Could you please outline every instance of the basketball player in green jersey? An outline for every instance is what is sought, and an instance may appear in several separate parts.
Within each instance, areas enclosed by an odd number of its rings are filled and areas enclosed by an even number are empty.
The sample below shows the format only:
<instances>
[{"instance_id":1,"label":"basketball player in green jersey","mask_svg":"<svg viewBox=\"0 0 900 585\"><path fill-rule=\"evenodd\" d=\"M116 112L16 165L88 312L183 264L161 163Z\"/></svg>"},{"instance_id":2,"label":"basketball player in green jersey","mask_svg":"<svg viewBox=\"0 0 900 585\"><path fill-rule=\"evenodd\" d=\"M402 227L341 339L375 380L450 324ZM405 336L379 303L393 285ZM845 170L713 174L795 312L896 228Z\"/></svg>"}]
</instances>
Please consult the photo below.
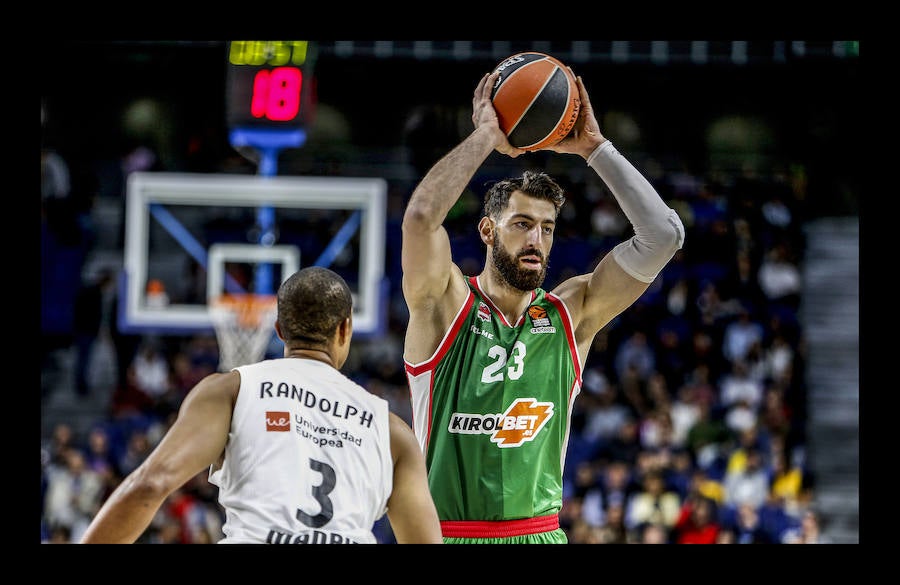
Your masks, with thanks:
<instances>
[{"instance_id":1,"label":"basketball player in green jersey","mask_svg":"<svg viewBox=\"0 0 900 585\"><path fill-rule=\"evenodd\" d=\"M511 145L501 130L489 95L497 73L481 78L473 97L474 131L432 167L413 192L402 221L402 289L410 312L403 357L411 392L414 430L425 455L430 485L446 543L567 543L566 535L559 526L558 513L562 505L564 463L573 402L581 389L583 364L597 332L636 301L683 244L684 228L677 214L668 208L648 181L602 135L581 77L577 81L582 106L574 130L562 141L544 150L581 156L610 189L636 233L602 258L592 272L572 277L550 291L541 290L564 193L549 175L534 172L496 183L486 194L478 232L487 249L484 269L476 276L464 275L452 261L449 236L442 223L482 163L494 150L514 158L526 152Z\"/></svg>"}]
</instances>

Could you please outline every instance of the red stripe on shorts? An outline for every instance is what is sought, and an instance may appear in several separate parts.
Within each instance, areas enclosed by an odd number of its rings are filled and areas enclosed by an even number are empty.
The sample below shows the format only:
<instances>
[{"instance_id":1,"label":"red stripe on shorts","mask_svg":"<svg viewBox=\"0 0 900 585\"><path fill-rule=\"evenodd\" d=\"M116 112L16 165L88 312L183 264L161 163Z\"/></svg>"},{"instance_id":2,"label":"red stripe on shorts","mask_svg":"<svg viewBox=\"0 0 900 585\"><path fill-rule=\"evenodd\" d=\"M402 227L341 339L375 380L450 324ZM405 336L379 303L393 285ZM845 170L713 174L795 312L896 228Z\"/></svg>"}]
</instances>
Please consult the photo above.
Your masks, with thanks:
<instances>
[{"instance_id":1,"label":"red stripe on shorts","mask_svg":"<svg viewBox=\"0 0 900 585\"><path fill-rule=\"evenodd\" d=\"M484 538L499 538L541 533L555 530L559 528L559 521L558 514L523 519L503 521L440 521L443 537Z\"/></svg>"}]
</instances>

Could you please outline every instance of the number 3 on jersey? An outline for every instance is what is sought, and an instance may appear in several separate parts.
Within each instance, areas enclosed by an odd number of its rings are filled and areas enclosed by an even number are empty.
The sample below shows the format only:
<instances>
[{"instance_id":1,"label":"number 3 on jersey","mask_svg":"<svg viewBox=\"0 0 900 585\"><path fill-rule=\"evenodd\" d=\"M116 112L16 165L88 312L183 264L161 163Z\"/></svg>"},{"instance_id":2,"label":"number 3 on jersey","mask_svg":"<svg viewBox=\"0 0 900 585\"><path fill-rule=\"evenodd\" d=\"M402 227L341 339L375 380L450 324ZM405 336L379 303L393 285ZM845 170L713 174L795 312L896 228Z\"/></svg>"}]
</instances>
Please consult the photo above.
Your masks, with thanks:
<instances>
[{"instance_id":1,"label":"number 3 on jersey","mask_svg":"<svg viewBox=\"0 0 900 585\"><path fill-rule=\"evenodd\" d=\"M320 505L321 510L317 515L312 516L298 508L296 514L296 518L304 524L313 528L320 528L330 521L334 515L333 504L328 495L334 490L336 483L336 475L334 469L326 463L312 459L310 459L309 464L311 469L321 474L323 479L320 485L312 487L312 495Z\"/></svg>"},{"instance_id":2,"label":"number 3 on jersey","mask_svg":"<svg viewBox=\"0 0 900 585\"><path fill-rule=\"evenodd\" d=\"M488 354L494 361L483 369L481 379L482 383L488 383L502 381L504 376L502 369L508 364L508 356L505 348L498 345L494 345L489 349ZM506 368L507 376L513 380L518 380L523 375L524 363L524 357L526 354L526 345L520 341L516 341L512 349L512 363Z\"/></svg>"}]
</instances>

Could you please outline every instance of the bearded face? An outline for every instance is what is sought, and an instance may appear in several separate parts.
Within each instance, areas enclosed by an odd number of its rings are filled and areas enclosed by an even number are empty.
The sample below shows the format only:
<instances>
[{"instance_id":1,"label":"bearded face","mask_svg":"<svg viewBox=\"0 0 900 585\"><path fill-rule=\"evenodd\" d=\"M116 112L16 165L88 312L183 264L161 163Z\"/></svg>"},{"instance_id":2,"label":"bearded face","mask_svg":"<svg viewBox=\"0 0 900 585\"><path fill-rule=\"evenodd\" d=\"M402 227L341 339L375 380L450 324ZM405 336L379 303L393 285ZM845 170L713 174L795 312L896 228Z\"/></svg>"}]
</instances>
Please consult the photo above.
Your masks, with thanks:
<instances>
[{"instance_id":1,"label":"bearded face","mask_svg":"<svg viewBox=\"0 0 900 585\"><path fill-rule=\"evenodd\" d=\"M503 244L499 231L495 227L494 232L494 244L492 250L492 257L493 263L499 274L508 285L522 291L530 291L540 286L543 282L546 275L548 260L541 251L531 248L520 250L515 254L508 252ZM524 266L522 257L535 256L539 259L540 268L531 268Z\"/></svg>"}]
</instances>

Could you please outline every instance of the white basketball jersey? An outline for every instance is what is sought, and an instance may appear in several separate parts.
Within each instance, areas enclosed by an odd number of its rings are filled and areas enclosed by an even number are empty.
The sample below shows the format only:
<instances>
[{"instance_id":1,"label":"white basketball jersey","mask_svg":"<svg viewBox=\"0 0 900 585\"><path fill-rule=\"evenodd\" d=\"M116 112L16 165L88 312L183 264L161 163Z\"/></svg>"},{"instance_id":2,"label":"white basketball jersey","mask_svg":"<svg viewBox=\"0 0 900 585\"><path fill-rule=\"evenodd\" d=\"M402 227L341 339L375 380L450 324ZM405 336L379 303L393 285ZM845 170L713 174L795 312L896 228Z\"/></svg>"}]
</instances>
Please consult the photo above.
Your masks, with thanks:
<instances>
[{"instance_id":1,"label":"white basketball jersey","mask_svg":"<svg viewBox=\"0 0 900 585\"><path fill-rule=\"evenodd\" d=\"M388 401L372 394L329 365L316 360L297 358L280 358L235 368L242 375L222 467L211 466L209 480L219 488L219 501L225 510L224 539L219 543L260 543L283 544L325 543L377 543L372 527L384 514L392 490L393 468L390 446Z\"/></svg>"}]
</instances>

